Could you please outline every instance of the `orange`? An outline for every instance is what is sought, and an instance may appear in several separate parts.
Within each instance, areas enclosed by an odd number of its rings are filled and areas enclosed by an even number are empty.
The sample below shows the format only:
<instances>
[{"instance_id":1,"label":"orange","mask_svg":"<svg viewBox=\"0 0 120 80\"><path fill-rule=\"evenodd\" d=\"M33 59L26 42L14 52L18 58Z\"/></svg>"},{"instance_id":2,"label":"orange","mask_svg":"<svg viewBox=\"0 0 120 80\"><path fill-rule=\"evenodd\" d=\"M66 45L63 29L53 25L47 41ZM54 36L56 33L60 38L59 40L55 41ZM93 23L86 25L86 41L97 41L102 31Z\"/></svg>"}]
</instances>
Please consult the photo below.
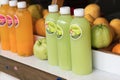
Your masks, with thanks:
<instances>
[{"instance_id":1,"label":"orange","mask_svg":"<svg viewBox=\"0 0 120 80\"><path fill-rule=\"evenodd\" d=\"M114 18L116 19L112 19L110 22L110 28L111 26L114 30L116 34L116 38L115 36L116 39L120 39L120 19Z\"/></svg>"},{"instance_id":2,"label":"orange","mask_svg":"<svg viewBox=\"0 0 120 80\"><path fill-rule=\"evenodd\" d=\"M93 3L88 5L85 7L85 15L88 14L92 16L94 18L96 18L100 16L100 6L97 4Z\"/></svg>"},{"instance_id":3,"label":"orange","mask_svg":"<svg viewBox=\"0 0 120 80\"><path fill-rule=\"evenodd\" d=\"M117 44L112 48L112 52L118 54L120 54L120 43Z\"/></svg>"},{"instance_id":4,"label":"orange","mask_svg":"<svg viewBox=\"0 0 120 80\"><path fill-rule=\"evenodd\" d=\"M35 30L37 34L38 35L42 36L46 36L45 25L45 19L43 18L41 18L37 20L35 24Z\"/></svg>"},{"instance_id":5,"label":"orange","mask_svg":"<svg viewBox=\"0 0 120 80\"><path fill-rule=\"evenodd\" d=\"M88 20L92 28L94 20L94 19L91 15L87 14L84 16L87 20Z\"/></svg>"},{"instance_id":6,"label":"orange","mask_svg":"<svg viewBox=\"0 0 120 80\"><path fill-rule=\"evenodd\" d=\"M109 23L106 18L102 17L99 17L95 19L93 23L95 25L102 24L108 26L109 24Z\"/></svg>"},{"instance_id":7,"label":"orange","mask_svg":"<svg viewBox=\"0 0 120 80\"><path fill-rule=\"evenodd\" d=\"M93 23L94 19L91 15L87 14L84 16L89 22Z\"/></svg>"},{"instance_id":8,"label":"orange","mask_svg":"<svg viewBox=\"0 0 120 80\"><path fill-rule=\"evenodd\" d=\"M45 19L49 12L48 13L48 9L43 9L42 14L44 19Z\"/></svg>"}]
</instances>

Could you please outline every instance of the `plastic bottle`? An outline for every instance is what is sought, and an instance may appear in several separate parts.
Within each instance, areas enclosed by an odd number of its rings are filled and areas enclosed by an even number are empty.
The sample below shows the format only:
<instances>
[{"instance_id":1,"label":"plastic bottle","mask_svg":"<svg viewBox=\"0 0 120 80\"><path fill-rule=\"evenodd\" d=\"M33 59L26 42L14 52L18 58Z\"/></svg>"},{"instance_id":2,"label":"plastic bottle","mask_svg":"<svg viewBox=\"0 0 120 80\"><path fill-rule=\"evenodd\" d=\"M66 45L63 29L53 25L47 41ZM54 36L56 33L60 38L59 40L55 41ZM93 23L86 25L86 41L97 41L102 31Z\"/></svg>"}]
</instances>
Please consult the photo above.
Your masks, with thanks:
<instances>
[{"instance_id":1,"label":"plastic bottle","mask_svg":"<svg viewBox=\"0 0 120 80\"><path fill-rule=\"evenodd\" d=\"M16 35L14 23L14 15L17 9L17 0L11 0L13 1L9 1L9 6L10 6L8 10L7 19L9 32L9 36L10 46L10 50L13 52L17 52L16 38Z\"/></svg>"},{"instance_id":2,"label":"plastic bottle","mask_svg":"<svg viewBox=\"0 0 120 80\"><path fill-rule=\"evenodd\" d=\"M0 44L1 42L1 27L0 29ZM0 3L0 11L1 9L1 1Z\"/></svg>"},{"instance_id":3,"label":"plastic bottle","mask_svg":"<svg viewBox=\"0 0 120 80\"><path fill-rule=\"evenodd\" d=\"M71 50L72 66L72 71L77 74L83 75L88 74L92 72L92 55L91 51L92 53L91 48L91 38L90 25L88 21L83 17L84 15L84 9L80 8L76 9L74 11L74 18L71 23L70 28L70 36L71 46Z\"/></svg>"},{"instance_id":4,"label":"plastic bottle","mask_svg":"<svg viewBox=\"0 0 120 80\"><path fill-rule=\"evenodd\" d=\"M56 32L57 36L57 45L58 51L59 65L61 69L67 70L71 70L71 59L70 44L70 40L69 31L70 23L72 19L72 18L70 14L70 7L65 6L60 8L60 13L61 15L57 21L57 34Z\"/></svg>"},{"instance_id":5,"label":"plastic bottle","mask_svg":"<svg viewBox=\"0 0 120 80\"><path fill-rule=\"evenodd\" d=\"M33 54L33 40L34 42L33 35L32 22L32 18L29 11L27 10L26 6L26 2L24 1L20 1L22 2L18 2L17 5L18 8L15 15L14 16L15 25L16 35L17 49L17 51L18 55L23 56L29 56Z\"/></svg>"},{"instance_id":6,"label":"plastic bottle","mask_svg":"<svg viewBox=\"0 0 120 80\"><path fill-rule=\"evenodd\" d=\"M48 59L49 64L57 66L55 65L58 65L58 58L57 47L57 43L56 30L57 28L56 23L59 16L58 9L58 5L50 5L48 6L49 12L49 13L45 20L46 28L46 33L47 45Z\"/></svg>"},{"instance_id":7,"label":"plastic bottle","mask_svg":"<svg viewBox=\"0 0 120 80\"><path fill-rule=\"evenodd\" d=\"M10 49L9 40L9 33L7 23L6 15L9 7L8 2L8 0L1 0L1 4L0 13L0 21L1 35L1 48L4 50L9 50Z\"/></svg>"}]
</instances>

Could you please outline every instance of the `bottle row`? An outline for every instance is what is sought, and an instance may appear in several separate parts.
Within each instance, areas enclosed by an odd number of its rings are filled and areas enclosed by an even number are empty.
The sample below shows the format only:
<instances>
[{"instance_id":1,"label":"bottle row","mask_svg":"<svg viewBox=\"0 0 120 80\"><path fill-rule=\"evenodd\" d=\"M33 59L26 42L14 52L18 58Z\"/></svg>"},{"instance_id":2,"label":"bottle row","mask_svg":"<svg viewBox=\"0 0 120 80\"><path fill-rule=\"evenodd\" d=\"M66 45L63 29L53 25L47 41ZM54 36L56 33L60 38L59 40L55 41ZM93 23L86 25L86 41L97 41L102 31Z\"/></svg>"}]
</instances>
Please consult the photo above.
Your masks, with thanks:
<instances>
[{"instance_id":1,"label":"bottle row","mask_svg":"<svg viewBox=\"0 0 120 80\"><path fill-rule=\"evenodd\" d=\"M53 65L54 66L58 66L62 69L67 70L71 70L75 73L83 75L88 74L92 72L92 59L91 42L91 38L90 25L88 21L83 17L84 15L84 10L83 8L79 8L74 10L74 19L70 14L70 8L71 7L67 6L60 7L60 11L58 13L58 6L56 5L51 5L47 8L49 9L49 13L47 17L46 18L45 22L46 26L46 36L47 44L48 60L49 64Z\"/></svg>"},{"instance_id":2,"label":"bottle row","mask_svg":"<svg viewBox=\"0 0 120 80\"><path fill-rule=\"evenodd\" d=\"M32 19L31 15L27 9L26 7L26 3L25 1L17 2L17 0L10 0L12 1L6 0L1 0L0 15L0 25L1 41L1 48L4 50L9 50L23 56L28 56L33 54L33 42L34 44L32 25Z\"/></svg>"}]
</instances>

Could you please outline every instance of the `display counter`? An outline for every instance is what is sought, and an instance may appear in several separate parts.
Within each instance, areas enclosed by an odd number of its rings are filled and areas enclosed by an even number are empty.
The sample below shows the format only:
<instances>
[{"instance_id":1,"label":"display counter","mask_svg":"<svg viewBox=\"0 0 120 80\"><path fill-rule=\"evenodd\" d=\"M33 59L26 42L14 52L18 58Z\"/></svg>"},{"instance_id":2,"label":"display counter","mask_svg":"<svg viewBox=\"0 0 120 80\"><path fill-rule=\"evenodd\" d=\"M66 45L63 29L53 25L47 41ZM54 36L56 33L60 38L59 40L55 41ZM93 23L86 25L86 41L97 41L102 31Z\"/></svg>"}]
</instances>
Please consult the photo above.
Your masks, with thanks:
<instances>
[{"instance_id":1,"label":"display counter","mask_svg":"<svg viewBox=\"0 0 120 80\"><path fill-rule=\"evenodd\" d=\"M49 65L47 59L46 61L40 60L33 56L27 57L21 57L16 54L17 53L11 53L13 52L1 50L0 55L0 71L2 71L6 73L16 77L20 79L21 80L66 80L64 79L69 80L120 80L120 76L115 74L110 73L99 70L98 70L94 68L92 73L91 74L82 76L83 75L77 75L75 74L71 71L66 71L62 70L57 66L53 66Z\"/></svg>"}]
</instances>

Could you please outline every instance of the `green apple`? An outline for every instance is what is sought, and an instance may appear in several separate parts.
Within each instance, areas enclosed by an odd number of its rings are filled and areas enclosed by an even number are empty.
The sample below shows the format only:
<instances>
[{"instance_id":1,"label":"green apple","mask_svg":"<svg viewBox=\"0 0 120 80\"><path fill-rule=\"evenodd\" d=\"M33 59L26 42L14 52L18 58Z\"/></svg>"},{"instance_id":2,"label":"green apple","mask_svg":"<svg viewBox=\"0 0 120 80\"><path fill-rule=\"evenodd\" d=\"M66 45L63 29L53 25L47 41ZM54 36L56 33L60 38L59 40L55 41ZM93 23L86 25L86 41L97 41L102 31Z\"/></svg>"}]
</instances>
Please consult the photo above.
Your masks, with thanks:
<instances>
[{"instance_id":1,"label":"green apple","mask_svg":"<svg viewBox=\"0 0 120 80\"><path fill-rule=\"evenodd\" d=\"M36 41L34 45L33 50L34 56L42 60L44 60L48 59L47 51L46 38L42 38L37 40Z\"/></svg>"}]
</instances>

